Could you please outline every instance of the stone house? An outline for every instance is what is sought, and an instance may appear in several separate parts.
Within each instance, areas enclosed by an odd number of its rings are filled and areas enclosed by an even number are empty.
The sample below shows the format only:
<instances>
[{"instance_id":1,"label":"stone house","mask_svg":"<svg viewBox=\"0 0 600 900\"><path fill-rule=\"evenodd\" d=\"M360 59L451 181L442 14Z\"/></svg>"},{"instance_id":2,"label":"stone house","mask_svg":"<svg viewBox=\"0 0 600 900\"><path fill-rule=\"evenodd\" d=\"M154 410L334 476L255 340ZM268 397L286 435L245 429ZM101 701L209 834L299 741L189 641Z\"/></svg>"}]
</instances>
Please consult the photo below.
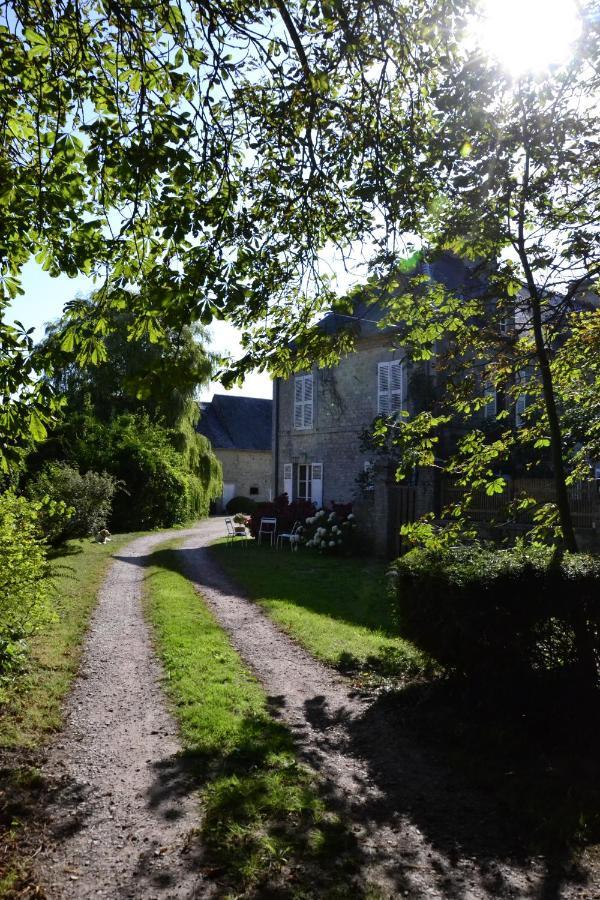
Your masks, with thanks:
<instances>
[{"instance_id":1,"label":"stone house","mask_svg":"<svg viewBox=\"0 0 600 900\"><path fill-rule=\"evenodd\" d=\"M272 499L272 403L271 399L253 398L215 394L210 402L200 402L200 418L196 429L209 439L223 469L223 492L216 510L221 513L233 497L242 496L260 502Z\"/></svg>"},{"instance_id":2,"label":"stone house","mask_svg":"<svg viewBox=\"0 0 600 900\"><path fill-rule=\"evenodd\" d=\"M285 491L291 499L311 499L317 506L352 502L369 522L376 550L384 554L395 550L389 544L397 535L399 522L417 517L435 508L437 487L432 473L422 470L415 472L411 484L403 489L396 484L393 471L361 448L360 434L369 429L377 415L406 411L410 415L426 408L435 377L434 363L411 364L401 346L397 328L380 326L384 311L377 303L365 304L357 303L351 315L329 313L319 325L327 334L349 327L355 335L354 349L331 368L314 368L285 379L274 380L273 408L273 488L275 496ZM423 274L466 296L479 290L481 285L473 268L448 253L424 267ZM492 395L482 414L484 418L495 416L496 397Z\"/></svg>"}]
</instances>

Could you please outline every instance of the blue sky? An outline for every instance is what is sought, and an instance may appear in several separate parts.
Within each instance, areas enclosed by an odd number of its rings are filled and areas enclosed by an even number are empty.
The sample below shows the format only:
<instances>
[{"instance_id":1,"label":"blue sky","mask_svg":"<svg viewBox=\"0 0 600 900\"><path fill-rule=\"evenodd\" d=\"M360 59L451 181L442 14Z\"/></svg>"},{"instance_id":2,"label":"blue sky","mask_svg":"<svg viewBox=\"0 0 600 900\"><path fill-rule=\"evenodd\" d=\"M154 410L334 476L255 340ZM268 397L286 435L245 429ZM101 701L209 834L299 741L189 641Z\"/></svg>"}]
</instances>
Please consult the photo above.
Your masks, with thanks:
<instances>
[{"instance_id":1,"label":"blue sky","mask_svg":"<svg viewBox=\"0 0 600 900\"><path fill-rule=\"evenodd\" d=\"M32 259L23 269L22 285L25 293L12 303L12 318L20 320L26 328L34 327L36 340L44 335L44 326L59 317L65 303L79 295L86 295L93 290L93 280L83 275L73 278L63 275L56 278L51 277ZM238 331L226 322L216 322L210 330L212 337L212 349L216 352L228 352L235 356L240 350ZM241 388L233 388L228 393L239 395L259 397L272 397L272 388L270 379L265 374L253 374L248 376ZM224 393L223 386L213 382L201 392L201 399L210 399L214 393Z\"/></svg>"}]
</instances>

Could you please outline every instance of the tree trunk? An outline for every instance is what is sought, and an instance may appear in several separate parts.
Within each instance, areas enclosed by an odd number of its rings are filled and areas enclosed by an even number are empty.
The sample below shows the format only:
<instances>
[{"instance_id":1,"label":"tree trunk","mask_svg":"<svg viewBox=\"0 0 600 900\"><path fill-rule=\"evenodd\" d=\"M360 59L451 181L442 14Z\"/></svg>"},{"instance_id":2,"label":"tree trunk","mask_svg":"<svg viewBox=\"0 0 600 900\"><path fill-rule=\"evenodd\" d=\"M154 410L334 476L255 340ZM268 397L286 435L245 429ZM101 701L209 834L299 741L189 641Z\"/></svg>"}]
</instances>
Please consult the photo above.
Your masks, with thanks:
<instances>
[{"instance_id":1,"label":"tree trunk","mask_svg":"<svg viewBox=\"0 0 600 900\"><path fill-rule=\"evenodd\" d=\"M537 294L537 290L534 285L532 292L530 288L533 325L536 353L540 369L545 407L548 420L550 445L557 505L564 543L567 550L574 552L578 550L572 519L566 483L566 479L562 449L562 431L556 405L554 388L548 355L544 341L540 300Z\"/></svg>"}]
</instances>

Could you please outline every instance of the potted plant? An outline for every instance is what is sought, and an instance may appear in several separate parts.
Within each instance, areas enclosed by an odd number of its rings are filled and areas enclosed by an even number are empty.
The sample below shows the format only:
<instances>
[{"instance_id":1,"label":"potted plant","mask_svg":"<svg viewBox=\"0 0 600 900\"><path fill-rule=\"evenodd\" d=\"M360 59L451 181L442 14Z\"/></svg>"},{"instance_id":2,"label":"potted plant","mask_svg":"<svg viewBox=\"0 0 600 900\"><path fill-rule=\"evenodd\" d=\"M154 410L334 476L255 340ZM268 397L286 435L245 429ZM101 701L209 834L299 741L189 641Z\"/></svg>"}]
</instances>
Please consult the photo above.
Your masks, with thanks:
<instances>
[{"instance_id":1,"label":"potted plant","mask_svg":"<svg viewBox=\"0 0 600 900\"><path fill-rule=\"evenodd\" d=\"M233 516L234 529L235 533L241 535L246 536L246 528L251 518L243 513L239 512Z\"/></svg>"}]
</instances>

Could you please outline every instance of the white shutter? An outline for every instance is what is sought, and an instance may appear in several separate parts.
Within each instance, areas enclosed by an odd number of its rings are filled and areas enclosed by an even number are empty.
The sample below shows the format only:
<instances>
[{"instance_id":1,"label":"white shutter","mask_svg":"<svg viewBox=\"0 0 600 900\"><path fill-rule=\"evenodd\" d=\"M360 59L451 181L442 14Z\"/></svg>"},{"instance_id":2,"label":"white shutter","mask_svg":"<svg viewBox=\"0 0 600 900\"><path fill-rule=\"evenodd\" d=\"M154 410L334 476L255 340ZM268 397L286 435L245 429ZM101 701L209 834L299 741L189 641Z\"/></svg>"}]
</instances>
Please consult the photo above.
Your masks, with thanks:
<instances>
[{"instance_id":1,"label":"white shutter","mask_svg":"<svg viewBox=\"0 0 600 900\"><path fill-rule=\"evenodd\" d=\"M296 376L294 382L294 430L309 429L313 427L313 378L312 374Z\"/></svg>"},{"instance_id":2,"label":"white shutter","mask_svg":"<svg viewBox=\"0 0 600 900\"><path fill-rule=\"evenodd\" d=\"M390 365L390 410L393 414L399 412L403 407L403 369L402 362L392 362Z\"/></svg>"},{"instance_id":3,"label":"white shutter","mask_svg":"<svg viewBox=\"0 0 600 900\"><path fill-rule=\"evenodd\" d=\"M313 376L310 374L303 377L304 387L304 405L303 428L312 428L313 424Z\"/></svg>"},{"instance_id":4,"label":"white shutter","mask_svg":"<svg viewBox=\"0 0 600 900\"><path fill-rule=\"evenodd\" d=\"M318 509L322 507L323 501L323 463L312 463L311 468L312 494L312 499L317 508Z\"/></svg>"},{"instance_id":5,"label":"white shutter","mask_svg":"<svg viewBox=\"0 0 600 900\"><path fill-rule=\"evenodd\" d=\"M303 426L303 382L301 376L296 376L294 383L294 429L301 429Z\"/></svg>"},{"instance_id":6,"label":"white shutter","mask_svg":"<svg viewBox=\"0 0 600 900\"><path fill-rule=\"evenodd\" d=\"M522 427L524 423L523 419L523 415L525 411L527 404L527 396L524 394L518 396L516 400L515 411L515 419L516 427L518 428Z\"/></svg>"},{"instance_id":7,"label":"white shutter","mask_svg":"<svg viewBox=\"0 0 600 900\"><path fill-rule=\"evenodd\" d=\"M386 416L401 411L404 407L404 366L402 361L390 361L378 363L378 401L377 406L378 414Z\"/></svg>"},{"instance_id":8,"label":"white shutter","mask_svg":"<svg viewBox=\"0 0 600 900\"><path fill-rule=\"evenodd\" d=\"M483 409L483 415L484 419L490 419L496 417L497 407L497 393L495 388L492 384L488 383L484 386L484 397L487 401Z\"/></svg>"},{"instance_id":9,"label":"white shutter","mask_svg":"<svg viewBox=\"0 0 600 900\"><path fill-rule=\"evenodd\" d=\"M377 403L378 415L387 416L390 412L390 374L388 362L383 362L378 364L378 401Z\"/></svg>"},{"instance_id":10,"label":"white shutter","mask_svg":"<svg viewBox=\"0 0 600 900\"><path fill-rule=\"evenodd\" d=\"M293 501L293 467L291 463L283 465L283 489L288 496L289 503Z\"/></svg>"}]
</instances>

